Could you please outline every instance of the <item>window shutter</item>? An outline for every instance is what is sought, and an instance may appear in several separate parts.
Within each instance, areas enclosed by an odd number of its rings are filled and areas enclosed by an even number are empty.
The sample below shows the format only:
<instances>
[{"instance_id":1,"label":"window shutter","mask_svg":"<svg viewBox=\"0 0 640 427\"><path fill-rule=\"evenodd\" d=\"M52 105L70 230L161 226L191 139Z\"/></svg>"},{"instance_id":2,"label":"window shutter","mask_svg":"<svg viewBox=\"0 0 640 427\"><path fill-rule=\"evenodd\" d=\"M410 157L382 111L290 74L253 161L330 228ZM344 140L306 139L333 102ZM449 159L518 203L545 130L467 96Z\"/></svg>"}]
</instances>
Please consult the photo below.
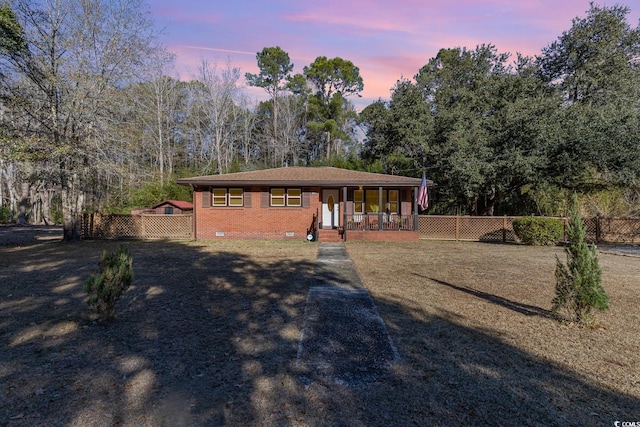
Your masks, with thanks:
<instances>
[{"instance_id":1,"label":"window shutter","mask_svg":"<svg viewBox=\"0 0 640 427\"><path fill-rule=\"evenodd\" d=\"M243 193L244 197L244 207L251 207L252 191L252 189L250 188L245 188Z\"/></svg>"},{"instance_id":2,"label":"window shutter","mask_svg":"<svg viewBox=\"0 0 640 427\"><path fill-rule=\"evenodd\" d=\"M264 188L261 188L261 207L265 208L269 207L270 203L270 195L269 190L270 189L262 187Z\"/></svg>"},{"instance_id":3,"label":"window shutter","mask_svg":"<svg viewBox=\"0 0 640 427\"><path fill-rule=\"evenodd\" d=\"M211 191L209 187L204 187L201 192L202 196L202 206L203 208L207 208L211 207Z\"/></svg>"},{"instance_id":4,"label":"window shutter","mask_svg":"<svg viewBox=\"0 0 640 427\"><path fill-rule=\"evenodd\" d=\"M309 208L311 204L310 200L311 198L310 191L306 190L304 192L303 190L302 201L302 206L305 208Z\"/></svg>"}]
</instances>

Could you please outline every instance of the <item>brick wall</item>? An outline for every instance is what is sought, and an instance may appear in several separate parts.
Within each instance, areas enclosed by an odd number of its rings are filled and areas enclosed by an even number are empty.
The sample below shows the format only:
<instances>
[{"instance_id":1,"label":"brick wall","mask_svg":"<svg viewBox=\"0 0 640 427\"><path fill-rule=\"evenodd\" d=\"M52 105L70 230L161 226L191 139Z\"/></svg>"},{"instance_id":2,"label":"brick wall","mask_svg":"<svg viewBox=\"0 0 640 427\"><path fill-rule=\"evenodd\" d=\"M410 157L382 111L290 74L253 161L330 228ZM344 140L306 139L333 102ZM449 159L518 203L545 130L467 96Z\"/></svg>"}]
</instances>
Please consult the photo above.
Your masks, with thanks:
<instances>
[{"instance_id":1,"label":"brick wall","mask_svg":"<svg viewBox=\"0 0 640 427\"><path fill-rule=\"evenodd\" d=\"M197 189L194 195L194 199L196 211L195 219L196 239L209 240L236 239L306 239L307 230L312 223L313 215L321 209L320 191L316 189L306 189L309 193L308 203L303 207L262 207L262 192L260 188L245 189L245 207L203 207L202 191L209 191L205 189Z\"/></svg>"},{"instance_id":2,"label":"brick wall","mask_svg":"<svg viewBox=\"0 0 640 427\"><path fill-rule=\"evenodd\" d=\"M244 188L244 207L209 207L210 201L203 203L203 192L209 194L210 188L196 188L194 194L195 220L195 238L202 240L264 239L269 240L304 240L312 223L314 214L320 215L319 221L322 225L322 190L318 188L303 188L303 207L270 207L267 202L269 193L269 188ZM405 230L401 231L393 231L389 230L381 231L369 230L362 232L349 230L347 240L384 241L417 241L420 233ZM341 195L338 201L341 215L340 222L345 208ZM402 211L410 210L411 202L403 200ZM352 202L347 202L347 209L353 209ZM407 197L411 196L410 192L406 191Z\"/></svg>"}]
</instances>

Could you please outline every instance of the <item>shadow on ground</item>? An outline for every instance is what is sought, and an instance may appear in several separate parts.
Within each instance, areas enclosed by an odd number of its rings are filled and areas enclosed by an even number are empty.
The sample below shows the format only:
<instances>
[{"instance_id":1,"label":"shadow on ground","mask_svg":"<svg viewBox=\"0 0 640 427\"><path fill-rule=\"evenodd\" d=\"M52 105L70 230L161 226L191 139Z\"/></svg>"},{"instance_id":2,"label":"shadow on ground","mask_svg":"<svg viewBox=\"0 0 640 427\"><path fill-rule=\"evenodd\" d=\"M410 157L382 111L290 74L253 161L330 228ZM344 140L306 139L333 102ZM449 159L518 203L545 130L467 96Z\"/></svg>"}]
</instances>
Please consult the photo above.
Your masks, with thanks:
<instances>
[{"instance_id":1,"label":"shadow on ground","mask_svg":"<svg viewBox=\"0 0 640 427\"><path fill-rule=\"evenodd\" d=\"M227 423L245 424L255 422L252 406L261 406L253 393L264 378L274 381L295 362L312 265L310 261L292 261L275 256L253 257L220 249L172 242L125 243L134 259L134 284L118 304L116 321L110 323L96 322L89 315L81 283L96 266L103 248L115 249L119 244L107 242L84 242L76 244L43 244L34 246L0 248L0 326L3 352L0 356L0 381L3 385L0 400L0 425L122 425L221 425Z\"/></svg>"},{"instance_id":2,"label":"shadow on ground","mask_svg":"<svg viewBox=\"0 0 640 427\"><path fill-rule=\"evenodd\" d=\"M45 242L61 241L63 237L63 231L61 226L29 225L22 226L16 225L0 225L0 247L13 246L26 246L38 244Z\"/></svg>"},{"instance_id":3,"label":"shadow on ground","mask_svg":"<svg viewBox=\"0 0 640 427\"><path fill-rule=\"evenodd\" d=\"M350 387L327 379L307 383L296 380L305 374L295 363L315 256L303 256L316 245L300 243L298 257L280 256L278 245L263 243L263 252L251 255L220 245L201 245L172 242L126 243L134 258L135 284L118 305L116 322L100 323L89 318L81 283L94 268L103 249L116 249L117 242L84 242L76 245L52 243L22 248L0 248L0 425L117 425L138 426L297 425L326 426L451 425L611 425L613 421L638 419L639 399L614 393L512 346L491 332L458 325L456 313L429 315L411 302L375 300L398 350L401 360L374 381ZM545 315L539 309L493 300L497 304L534 315ZM475 295L492 301L491 296Z\"/></svg>"}]
</instances>

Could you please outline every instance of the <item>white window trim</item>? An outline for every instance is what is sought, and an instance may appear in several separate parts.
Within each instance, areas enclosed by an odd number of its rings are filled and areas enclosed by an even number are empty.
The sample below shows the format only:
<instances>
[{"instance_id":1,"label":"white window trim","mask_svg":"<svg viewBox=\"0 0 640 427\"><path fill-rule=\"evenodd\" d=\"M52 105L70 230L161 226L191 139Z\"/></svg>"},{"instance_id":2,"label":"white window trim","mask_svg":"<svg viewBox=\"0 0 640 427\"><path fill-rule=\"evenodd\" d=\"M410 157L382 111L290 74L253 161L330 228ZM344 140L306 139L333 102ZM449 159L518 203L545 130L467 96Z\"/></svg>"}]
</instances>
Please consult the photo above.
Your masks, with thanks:
<instances>
[{"instance_id":1,"label":"white window trim","mask_svg":"<svg viewBox=\"0 0 640 427\"><path fill-rule=\"evenodd\" d=\"M235 187L233 188L213 188L211 191L211 206L216 208L221 207L244 207L244 188ZM224 190L224 204L220 203L216 203L216 200L222 201L222 196L215 196L214 192L217 191ZM232 197L230 191L233 190L240 190L242 195ZM238 200L242 203L233 205L231 204L231 200Z\"/></svg>"},{"instance_id":2,"label":"white window trim","mask_svg":"<svg viewBox=\"0 0 640 427\"><path fill-rule=\"evenodd\" d=\"M280 187L276 188L275 187L270 189L270 207L303 207L303 193L302 188L284 188ZM274 190L280 190L283 192L282 196L275 196L278 201L282 200L282 204L274 204ZM289 196L289 190L299 190L299 196ZM291 204L294 200L298 204Z\"/></svg>"},{"instance_id":3,"label":"white window trim","mask_svg":"<svg viewBox=\"0 0 640 427\"><path fill-rule=\"evenodd\" d=\"M245 189L236 187L234 188L229 188L227 191L227 198L228 198L227 202L228 206L233 207L240 207L244 206L244 190ZM239 190L241 195L237 196L232 196L231 193L232 190ZM241 203L237 204L231 204L232 200L237 200Z\"/></svg>"},{"instance_id":4,"label":"white window trim","mask_svg":"<svg viewBox=\"0 0 640 427\"><path fill-rule=\"evenodd\" d=\"M302 189L300 188L291 188L286 190L286 205L292 207L302 207ZM290 196L289 193L290 190L298 190L299 194L296 196ZM297 203L298 204L293 204L289 202L291 201L296 201Z\"/></svg>"},{"instance_id":5,"label":"white window trim","mask_svg":"<svg viewBox=\"0 0 640 427\"><path fill-rule=\"evenodd\" d=\"M358 190L354 190L354 214L364 214L365 212L365 194L364 190L356 189ZM356 207L359 202L361 208L360 211L356 210ZM356 198L356 193L357 195L359 191L361 198L359 199Z\"/></svg>"},{"instance_id":6,"label":"white window trim","mask_svg":"<svg viewBox=\"0 0 640 427\"><path fill-rule=\"evenodd\" d=\"M271 188L270 191L270 206L273 207L285 207L286 205L286 189L282 188ZM282 195L280 195L274 196L274 190L282 190ZM279 201L281 200L281 204L274 204L274 198Z\"/></svg>"}]
</instances>

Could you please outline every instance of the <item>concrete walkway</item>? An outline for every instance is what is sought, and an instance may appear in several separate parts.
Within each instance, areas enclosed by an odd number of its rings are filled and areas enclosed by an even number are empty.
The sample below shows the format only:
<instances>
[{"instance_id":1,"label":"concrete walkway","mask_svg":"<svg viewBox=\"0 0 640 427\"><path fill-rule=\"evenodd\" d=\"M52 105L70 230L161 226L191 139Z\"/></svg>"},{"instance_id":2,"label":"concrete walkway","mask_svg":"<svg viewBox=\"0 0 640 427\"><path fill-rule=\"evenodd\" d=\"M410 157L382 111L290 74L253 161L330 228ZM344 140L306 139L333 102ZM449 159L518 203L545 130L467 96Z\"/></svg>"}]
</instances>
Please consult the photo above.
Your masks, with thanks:
<instances>
[{"instance_id":1,"label":"concrete walkway","mask_svg":"<svg viewBox=\"0 0 640 427\"><path fill-rule=\"evenodd\" d=\"M314 274L307 301L304 324L297 357L298 367L307 374L300 380L309 382L319 379L330 379L348 385L354 385L375 380L389 368L399 357L386 328L366 287L362 282L345 250L344 243L320 243Z\"/></svg>"}]
</instances>

